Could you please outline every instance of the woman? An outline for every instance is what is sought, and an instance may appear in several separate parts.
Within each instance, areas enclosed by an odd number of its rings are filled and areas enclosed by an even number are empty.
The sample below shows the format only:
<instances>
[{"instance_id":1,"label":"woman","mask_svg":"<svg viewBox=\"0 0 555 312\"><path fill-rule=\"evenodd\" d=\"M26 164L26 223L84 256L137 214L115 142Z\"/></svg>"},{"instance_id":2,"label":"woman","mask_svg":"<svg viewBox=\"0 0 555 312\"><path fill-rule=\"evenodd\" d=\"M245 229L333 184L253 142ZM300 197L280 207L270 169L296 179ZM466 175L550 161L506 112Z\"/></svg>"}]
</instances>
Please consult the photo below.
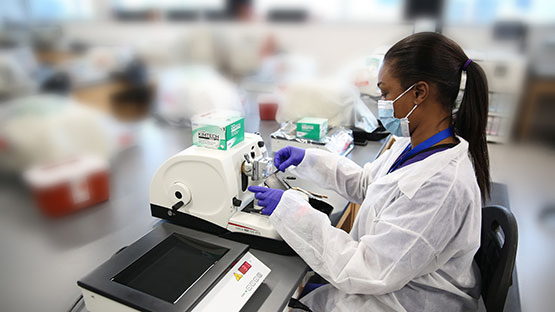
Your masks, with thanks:
<instances>
[{"instance_id":1,"label":"woman","mask_svg":"<svg viewBox=\"0 0 555 312\"><path fill-rule=\"evenodd\" d=\"M378 102L380 119L389 131L400 137L390 150L362 168L350 160L318 150L287 147L277 152L275 158L276 167L313 181L336 191L353 202L362 204L350 234L333 227L326 216L314 209L294 190L283 191L259 187L251 187L271 222L284 239L313 270L330 283L307 294L301 301L314 311L476 311L480 294L478 269L472 262L480 243L481 203L489 195L490 184L489 167L485 131L488 107L488 95L486 78L481 68L469 59L456 43L439 34L421 33L407 37L396 44L386 54L379 75L379 86L382 92L382 100ZM463 70L467 77L465 91L460 107L455 107Z\"/></svg>"}]
</instances>

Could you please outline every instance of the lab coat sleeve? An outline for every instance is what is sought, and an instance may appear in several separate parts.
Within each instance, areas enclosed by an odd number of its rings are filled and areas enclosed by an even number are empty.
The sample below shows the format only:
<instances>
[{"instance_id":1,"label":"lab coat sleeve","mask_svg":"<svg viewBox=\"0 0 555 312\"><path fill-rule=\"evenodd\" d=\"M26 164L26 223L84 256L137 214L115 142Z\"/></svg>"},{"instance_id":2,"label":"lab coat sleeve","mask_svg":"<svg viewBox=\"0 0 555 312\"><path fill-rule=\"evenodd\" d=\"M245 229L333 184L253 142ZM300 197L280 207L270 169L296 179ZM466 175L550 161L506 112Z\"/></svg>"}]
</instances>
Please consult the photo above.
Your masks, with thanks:
<instances>
[{"instance_id":1,"label":"lab coat sleeve","mask_svg":"<svg viewBox=\"0 0 555 312\"><path fill-rule=\"evenodd\" d=\"M315 272L319 274L337 288L348 294L361 294L378 295L392 292L400 289L410 281L416 277L436 271L448 258L438 256L457 232L464 217L464 211L469 201L447 190L450 185L436 185L432 183L421 188L411 200L402 194L379 218L374 219L369 223L375 223L374 231L363 236L357 241L344 231L333 227L326 215L314 209L294 191L286 191L276 209L269 220L283 238ZM357 222L368 222L357 217Z\"/></svg>"},{"instance_id":2,"label":"lab coat sleeve","mask_svg":"<svg viewBox=\"0 0 555 312\"><path fill-rule=\"evenodd\" d=\"M307 149L304 159L296 168L292 168L287 171L301 178L309 180L327 189L331 189L337 192L342 196L352 202L360 204L366 195L366 190L368 186L374 179L378 169L388 156L391 151L387 151L372 163L367 163L363 168L348 158L336 155L329 152L317 149Z\"/></svg>"}]
</instances>

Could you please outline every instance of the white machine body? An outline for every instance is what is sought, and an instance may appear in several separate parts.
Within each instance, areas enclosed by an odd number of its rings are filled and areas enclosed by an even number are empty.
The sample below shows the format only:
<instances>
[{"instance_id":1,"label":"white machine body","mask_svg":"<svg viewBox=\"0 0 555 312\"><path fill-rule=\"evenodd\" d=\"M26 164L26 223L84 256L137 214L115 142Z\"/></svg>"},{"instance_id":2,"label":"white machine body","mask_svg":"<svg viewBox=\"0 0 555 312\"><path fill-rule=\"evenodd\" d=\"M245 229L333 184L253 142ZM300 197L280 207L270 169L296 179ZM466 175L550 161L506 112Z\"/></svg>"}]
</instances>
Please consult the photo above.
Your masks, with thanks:
<instances>
[{"instance_id":1,"label":"white machine body","mask_svg":"<svg viewBox=\"0 0 555 312\"><path fill-rule=\"evenodd\" d=\"M271 269L255 257L248 251L229 271L227 271L221 279L197 305L193 308L192 312L211 312L220 311L237 312L241 309L270 273ZM103 312L107 311L116 312L132 312L139 311L128 306L86 289L81 288L86 308L90 312Z\"/></svg>"},{"instance_id":2,"label":"white machine body","mask_svg":"<svg viewBox=\"0 0 555 312\"><path fill-rule=\"evenodd\" d=\"M203 219L230 231L244 233L278 240L282 240L280 236L270 223L268 217L259 213L246 212L242 210L254 201L254 195L245 188L242 181L242 173L245 169L253 171L257 178L248 177L248 186L255 185L262 185L265 177L273 168L267 154L266 148L261 137L255 134L245 133L245 140L227 151L212 149L196 146L192 146L168 159L158 170L152 180L150 190L150 201L152 205L168 208L168 214L173 213L172 207L181 201L184 202L177 211ZM249 163L245 155L252 160L259 160Z\"/></svg>"}]
</instances>

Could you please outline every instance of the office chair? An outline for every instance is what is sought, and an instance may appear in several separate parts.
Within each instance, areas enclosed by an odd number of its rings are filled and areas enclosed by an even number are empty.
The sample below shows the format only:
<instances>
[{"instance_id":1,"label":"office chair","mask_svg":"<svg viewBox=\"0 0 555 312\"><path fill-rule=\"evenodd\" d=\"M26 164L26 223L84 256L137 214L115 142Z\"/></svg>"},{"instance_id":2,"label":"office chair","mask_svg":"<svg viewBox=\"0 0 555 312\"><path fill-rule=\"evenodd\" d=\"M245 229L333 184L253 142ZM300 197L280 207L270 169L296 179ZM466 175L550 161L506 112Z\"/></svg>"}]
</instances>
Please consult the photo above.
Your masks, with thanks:
<instances>
[{"instance_id":1,"label":"office chair","mask_svg":"<svg viewBox=\"0 0 555 312\"><path fill-rule=\"evenodd\" d=\"M514 267L517 248L518 234L517 224L513 214L507 208L495 205L487 206L482 209L482 220L481 245L475 256L475 260L480 270L482 278L482 286L481 293L487 312L500 312L504 310L505 302L509 288L512 284L512 274Z\"/></svg>"}]
</instances>

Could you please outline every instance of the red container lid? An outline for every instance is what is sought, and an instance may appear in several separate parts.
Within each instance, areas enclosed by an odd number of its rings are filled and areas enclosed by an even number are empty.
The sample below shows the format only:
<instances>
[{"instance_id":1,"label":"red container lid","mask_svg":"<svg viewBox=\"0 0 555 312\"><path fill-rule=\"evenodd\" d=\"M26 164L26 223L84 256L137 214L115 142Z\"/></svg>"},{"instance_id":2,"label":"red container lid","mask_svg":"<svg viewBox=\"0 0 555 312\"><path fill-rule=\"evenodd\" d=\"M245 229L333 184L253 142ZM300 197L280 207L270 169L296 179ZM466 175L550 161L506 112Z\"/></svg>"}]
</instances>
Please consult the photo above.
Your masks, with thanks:
<instances>
[{"instance_id":1,"label":"red container lid","mask_svg":"<svg viewBox=\"0 0 555 312\"><path fill-rule=\"evenodd\" d=\"M68 160L50 164L37 166L27 170L24 174L25 181L33 188L44 188L74 180L85 176L100 172L109 170L109 162L106 160L98 157L88 156L80 156Z\"/></svg>"}]
</instances>

